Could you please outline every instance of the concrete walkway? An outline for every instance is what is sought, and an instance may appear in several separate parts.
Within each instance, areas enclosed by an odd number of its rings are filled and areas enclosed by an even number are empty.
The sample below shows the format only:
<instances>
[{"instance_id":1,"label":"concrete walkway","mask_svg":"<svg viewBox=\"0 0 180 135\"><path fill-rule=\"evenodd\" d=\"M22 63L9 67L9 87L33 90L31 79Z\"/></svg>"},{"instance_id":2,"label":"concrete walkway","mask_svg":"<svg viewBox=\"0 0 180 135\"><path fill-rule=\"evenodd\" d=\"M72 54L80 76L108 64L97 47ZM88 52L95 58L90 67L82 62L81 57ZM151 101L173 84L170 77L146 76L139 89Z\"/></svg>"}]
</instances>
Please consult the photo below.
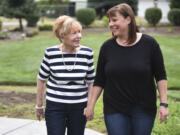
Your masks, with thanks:
<instances>
[{"instance_id":1,"label":"concrete walkway","mask_svg":"<svg viewBox=\"0 0 180 135\"><path fill-rule=\"evenodd\" d=\"M4 117L0 117L0 135L47 135L46 130L45 122L44 121L30 120L24 119L8 118ZM97 132L93 130L87 129L85 129L85 135L104 135L104 134Z\"/></svg>"}]
</instances>

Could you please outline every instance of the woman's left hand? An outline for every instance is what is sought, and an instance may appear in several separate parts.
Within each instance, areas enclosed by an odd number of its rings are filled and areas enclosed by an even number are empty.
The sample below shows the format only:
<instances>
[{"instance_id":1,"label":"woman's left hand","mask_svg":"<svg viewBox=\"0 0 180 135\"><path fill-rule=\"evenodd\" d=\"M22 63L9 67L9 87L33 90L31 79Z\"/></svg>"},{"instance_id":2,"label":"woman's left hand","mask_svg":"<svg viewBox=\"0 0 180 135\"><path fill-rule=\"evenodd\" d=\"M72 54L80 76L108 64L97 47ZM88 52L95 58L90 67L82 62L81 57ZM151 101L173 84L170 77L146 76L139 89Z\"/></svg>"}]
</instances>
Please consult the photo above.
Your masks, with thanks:
<instances>
[{"instance_id":1,"label":"woman's left hand","mask_svg":"<svg viewBox=\"0 0 180 135\"><path fill-rule=\"evenodd\" d=\"M163 106L160 106L159 109L159 115L158 115L160 122L161 123L168 118L168 108Z\"/></svg>"},{"instance_id":2,"label":"woman's left hand","mask_svg":"<svg viewBox=\"0 0 180 135\"><path fill-rule=\"evenodd\" d=\"M89 108L91 107L86 107L84 110L84 115L86 116L86 120L89 121L93 120L94 118L94 108L92 109Z\"/></svg>"}]
</instances>

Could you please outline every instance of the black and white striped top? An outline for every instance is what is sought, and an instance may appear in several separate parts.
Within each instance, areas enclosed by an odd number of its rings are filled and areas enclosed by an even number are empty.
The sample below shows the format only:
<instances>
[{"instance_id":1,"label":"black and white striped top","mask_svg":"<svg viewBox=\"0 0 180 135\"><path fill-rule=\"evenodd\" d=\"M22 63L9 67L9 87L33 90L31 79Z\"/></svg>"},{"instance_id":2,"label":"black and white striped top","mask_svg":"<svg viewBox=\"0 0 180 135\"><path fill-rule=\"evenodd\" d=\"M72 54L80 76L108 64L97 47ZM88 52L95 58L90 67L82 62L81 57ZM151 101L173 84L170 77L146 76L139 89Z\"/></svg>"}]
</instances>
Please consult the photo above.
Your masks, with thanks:
<instances>
[{"instance_id":1,"label":"black and white striped top","mask_svg":"<svg viewBox=\"0 0 180 135\"><path fill-rule=\"evenodd\" d=\"M81 46L80 50L77 52L77 58L75 58L76 54L72 54L63 52L64 59L62 56L62 52L58 46L57 45L48 48L45 50L45 54L43 60L41 64L40 69L38 76L39 80L47 80L47 82L46 99L50 101L64 103L78 103L85 102L87 101L88 87L87 83L93 83L95 75L94 70L94 66L93 53L92 49L89 48L85 46ZM72 68L74 64L75 60L77 62L76 63L73 70L68 72L67 67ZM65 66L63 62L63 60L65 62Z\"/></svg>"}]
</instances>

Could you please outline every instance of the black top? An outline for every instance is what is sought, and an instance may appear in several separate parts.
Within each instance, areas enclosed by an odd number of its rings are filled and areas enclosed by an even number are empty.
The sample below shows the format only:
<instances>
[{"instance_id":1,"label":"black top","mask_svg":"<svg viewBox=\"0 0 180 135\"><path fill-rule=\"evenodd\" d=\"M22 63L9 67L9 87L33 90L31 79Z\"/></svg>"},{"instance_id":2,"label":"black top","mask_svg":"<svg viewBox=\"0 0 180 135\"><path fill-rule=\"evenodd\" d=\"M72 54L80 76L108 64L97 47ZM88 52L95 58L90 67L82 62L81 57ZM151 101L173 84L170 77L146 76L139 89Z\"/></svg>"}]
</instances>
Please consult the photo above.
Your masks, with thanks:
<instances>
[{"instance_id":1,"label":"black top","mask_svg":"<svg viewBox=\"0 0 180 135\"><path fill-rule=\"evenodd\" d=\"M146 111L151 114L156 114L156 88L154 78L158 81L161 80L166 79L166 73L164 65L163 57L159 46L155 39L147 35L143 34L140 40L135 44L131 46L127 47L122 46L117 43L116 39L112 39L108 40L102 45L99 56L97 68L97 72L94 84L94 86L101 86L104 90L103 100L104 102L104 114L118 113L118 112L122 113L129 114L131 110L134 105L139 105Z\"/></svg>"}]
</instances>

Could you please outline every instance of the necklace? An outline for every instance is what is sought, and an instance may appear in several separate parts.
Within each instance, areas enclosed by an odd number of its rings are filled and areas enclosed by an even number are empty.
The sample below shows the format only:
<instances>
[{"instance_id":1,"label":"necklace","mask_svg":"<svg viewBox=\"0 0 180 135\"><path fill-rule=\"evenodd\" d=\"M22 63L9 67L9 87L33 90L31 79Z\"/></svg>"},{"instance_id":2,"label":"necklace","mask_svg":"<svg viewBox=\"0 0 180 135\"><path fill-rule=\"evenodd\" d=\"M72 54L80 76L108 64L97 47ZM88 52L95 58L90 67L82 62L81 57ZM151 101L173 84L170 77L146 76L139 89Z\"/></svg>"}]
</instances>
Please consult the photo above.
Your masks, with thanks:
<instances>
[{"instance_id":1,"label":"necklace","mask_svg":"<svg viewBox=\"0 0 180 135\"><path fill-rule=\"evenodd\" d=\"M75 67L77 60L77 51L75 54L75 60L73 66L68 66L70 67L67 66L64 59L65 59L64 56L63 49L62 52L62 60L66 70L69 71L71 71L75 69Z\"/></svg>"}]
</instances>

